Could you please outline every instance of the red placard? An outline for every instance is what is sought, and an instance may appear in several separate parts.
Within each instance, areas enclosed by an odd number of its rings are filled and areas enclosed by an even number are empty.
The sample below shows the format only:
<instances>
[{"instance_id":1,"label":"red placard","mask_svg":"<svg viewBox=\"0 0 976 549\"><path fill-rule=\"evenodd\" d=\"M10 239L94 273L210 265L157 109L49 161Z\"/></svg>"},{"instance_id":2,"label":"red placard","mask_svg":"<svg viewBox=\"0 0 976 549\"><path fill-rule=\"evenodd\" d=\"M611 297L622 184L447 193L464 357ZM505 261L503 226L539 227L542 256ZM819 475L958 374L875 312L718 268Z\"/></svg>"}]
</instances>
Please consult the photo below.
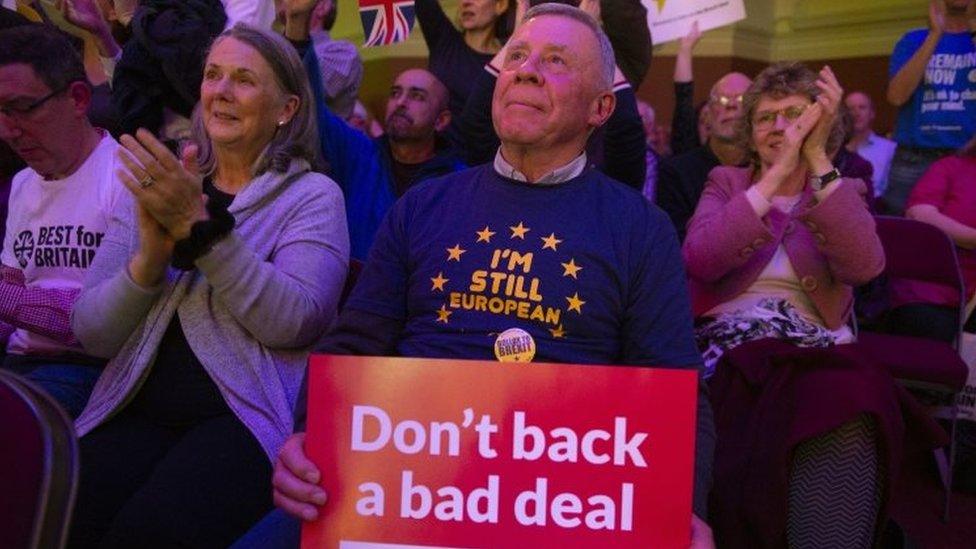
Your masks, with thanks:
<instances>
[{"instance_id":1,"label":"red placard","mask_svg":"<svg viewBox=\"0 0 976 549\"><path fill-rule=\"evenodd\" d=\"M516 547L688 547L689 542L697 380L695 371L631 367L336 356L313 356L310 362L307 454L319 467L329 499L317 521L304 525L301 547L354 549Z\"/></svg>"}]
</instances>

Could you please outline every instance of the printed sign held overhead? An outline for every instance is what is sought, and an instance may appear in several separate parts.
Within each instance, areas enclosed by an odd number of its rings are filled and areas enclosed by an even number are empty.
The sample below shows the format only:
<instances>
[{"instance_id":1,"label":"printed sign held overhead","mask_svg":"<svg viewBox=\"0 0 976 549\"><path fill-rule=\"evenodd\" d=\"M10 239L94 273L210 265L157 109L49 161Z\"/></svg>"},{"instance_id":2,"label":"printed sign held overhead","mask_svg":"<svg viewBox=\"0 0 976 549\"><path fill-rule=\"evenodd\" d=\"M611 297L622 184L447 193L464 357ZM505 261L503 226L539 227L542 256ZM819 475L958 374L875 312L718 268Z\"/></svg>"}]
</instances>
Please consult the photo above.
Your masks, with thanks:
<instances>
[{"instance_id":1,"label":"printed sign held overhead","mask_svg":"<svg viewBox=\"0 0 976 549\"><path fill-rule=\"evenodd\" d=\"M656 45L679 39L687 34L693 22L698 21L700 30L704 31L732 24L746 17L743 0L641 0L647 10L648 24L654 45Z\"/></svg>"}]
</instances>

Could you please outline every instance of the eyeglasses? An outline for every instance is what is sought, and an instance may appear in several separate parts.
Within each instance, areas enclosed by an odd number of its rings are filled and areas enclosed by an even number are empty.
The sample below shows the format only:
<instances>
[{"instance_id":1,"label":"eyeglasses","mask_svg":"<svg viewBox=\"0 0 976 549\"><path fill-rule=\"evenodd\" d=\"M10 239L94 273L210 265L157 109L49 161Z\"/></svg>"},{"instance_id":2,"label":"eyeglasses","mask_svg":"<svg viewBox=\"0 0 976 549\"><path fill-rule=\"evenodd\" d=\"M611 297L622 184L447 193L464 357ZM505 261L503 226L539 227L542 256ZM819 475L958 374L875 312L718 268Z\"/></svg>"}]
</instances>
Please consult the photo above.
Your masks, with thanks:
<instances>
[{"instance_id":1,"label":"eyeglasses","mask_svg":"<svg viewBox=\"0 0 976 549\"><path fill-rule=\"evenodd\" d=\"M744 100L744 96L741 94L733 96L715 95L710 98L713 103L716 103L724 108L732 106L741 106Z\"/></svg>"},{"instance_id":2,"label":"eyeglasses","mask_svg":"<svg viewBox=\"0 0 976 549\"><path fill-rule=\"evenodd\" d=\"M791 123L797 120L805 111L807 107L806 105L795 105L776 111L763 111L758 113L754 119L753 125L756 129L767 130L775 126L778 117L781 116Z\"/></svg>"},{"instance_id":3,"label":"eyeglasses","mask_svg":"<svg viewBox=\"0 0 976 549\"><path fill-rule=\"evenodd\" d=\"M66 91L74 81L72 81L63 87L52 92L36 100L23 99L14 101L0 106L0 114L15 120L22 120L26 118L52 98Z\"/></svg>"}]
</instances>

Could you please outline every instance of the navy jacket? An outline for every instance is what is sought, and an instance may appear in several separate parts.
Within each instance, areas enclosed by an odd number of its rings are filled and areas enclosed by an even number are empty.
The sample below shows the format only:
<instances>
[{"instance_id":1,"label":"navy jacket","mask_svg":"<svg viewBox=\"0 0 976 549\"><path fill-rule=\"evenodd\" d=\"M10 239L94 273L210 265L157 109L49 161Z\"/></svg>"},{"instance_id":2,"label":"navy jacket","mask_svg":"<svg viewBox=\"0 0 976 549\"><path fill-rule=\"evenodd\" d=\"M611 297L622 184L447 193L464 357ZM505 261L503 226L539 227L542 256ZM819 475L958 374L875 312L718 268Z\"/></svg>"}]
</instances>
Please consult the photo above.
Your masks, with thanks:
<instances>
[{"instance_id":1,"label":"navy jacket","mask_svg":"<svg viewBox=\"0 0 976 549\"><path fill-rule=\"evenodd\" d=\"M353 128L329 110L325 103L325 97L317 61L310 47L303 57L304 64L309 76L318 118L318 130L323 158L330 166L328 175L340 186L344 195L350 239L350 254L353 259L365 260L378 227L389 209L397 199L393 180L392 161L389 144L385 138L372 139L363 133ZM460 170L466 165L448 149L442 149L419 169L414 182Z\"/></svg>"}]
</instances>

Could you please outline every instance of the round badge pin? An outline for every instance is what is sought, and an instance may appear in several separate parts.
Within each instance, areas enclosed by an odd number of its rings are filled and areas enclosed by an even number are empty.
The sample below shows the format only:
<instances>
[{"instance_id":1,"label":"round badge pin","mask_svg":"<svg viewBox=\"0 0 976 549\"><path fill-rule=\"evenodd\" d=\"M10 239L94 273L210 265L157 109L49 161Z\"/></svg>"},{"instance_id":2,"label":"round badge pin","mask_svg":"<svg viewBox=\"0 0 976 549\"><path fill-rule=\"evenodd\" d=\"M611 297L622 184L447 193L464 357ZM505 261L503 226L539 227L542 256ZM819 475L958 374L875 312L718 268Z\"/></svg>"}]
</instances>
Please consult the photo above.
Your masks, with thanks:
<instances>
[{"instance_id":1,"label":"round badge pin","mask_svg":"<svg viewBox=\"0 0 976 549\"><path fill-rule=\"evenodd\" d=\"M496 358L502 362L532 362L536 351L536 347L533 337L527 332L519 328L511 328L504 331L498 335L494 343L494 350Z\"/></svg>"}]
</instances>

